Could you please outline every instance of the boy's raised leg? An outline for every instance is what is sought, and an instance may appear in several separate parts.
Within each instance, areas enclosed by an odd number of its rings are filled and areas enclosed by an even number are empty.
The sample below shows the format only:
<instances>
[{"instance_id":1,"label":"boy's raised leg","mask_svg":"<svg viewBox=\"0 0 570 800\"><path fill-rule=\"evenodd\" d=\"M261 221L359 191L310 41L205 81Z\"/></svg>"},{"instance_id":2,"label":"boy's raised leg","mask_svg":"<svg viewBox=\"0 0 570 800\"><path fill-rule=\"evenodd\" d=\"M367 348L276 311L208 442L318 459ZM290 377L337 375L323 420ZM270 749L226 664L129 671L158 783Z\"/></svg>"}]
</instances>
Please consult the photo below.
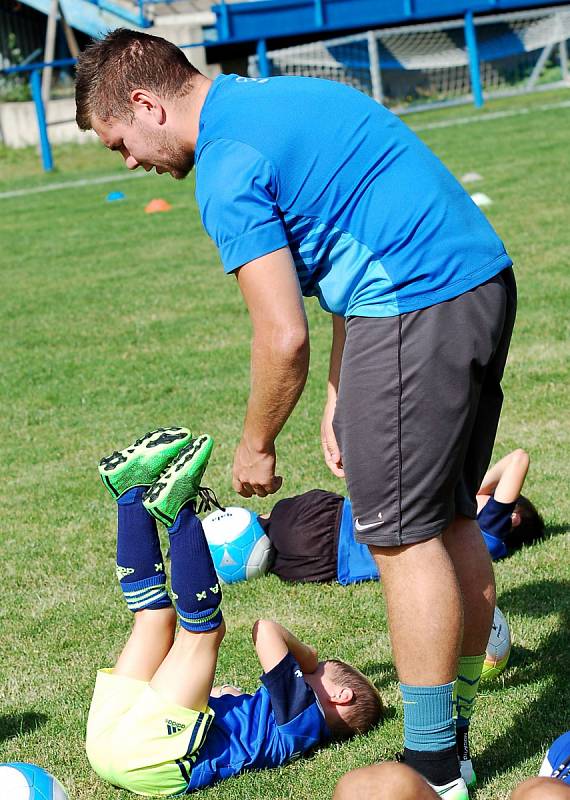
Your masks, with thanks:
<instances>
[{"instance_id":1,"label":"boy's raised leg","mask_svg":"<svg viewBox=\"0 0 570 800\"><path fill-rule=\"evenodd\" d=\"M149 681L171 647L174 635L176 616L166 589L166 578L156 523L143 506L142 499L146 488L153 482L168 463L192 437L189 430L177 427L159 429L147 434L122 451L117 451L100 461L99 471L105 486L117 501L118 509L116 572L128 607L134 614L133 630L113 670L117 674L143 681Z\"/></svg>"},{"instance_id":2,"label":"boy's raised leg","mask_svg":"<svg viewBox=\"0 0 570 800\"><path fill-rule=\"evenodd\" d=\"M213 444L209 436L201 436L185 447L145 495L145 506L156 518L172 520L168 529L170 542L172 591L180 624L180 630L174 644L151 680L151 686L161 697L178 705L201 711L206 708L214 679L218 649L225 631L225 627L220 606L222 594L202 525L195 512L194 504Z\"/></svg>"}]
</instances>

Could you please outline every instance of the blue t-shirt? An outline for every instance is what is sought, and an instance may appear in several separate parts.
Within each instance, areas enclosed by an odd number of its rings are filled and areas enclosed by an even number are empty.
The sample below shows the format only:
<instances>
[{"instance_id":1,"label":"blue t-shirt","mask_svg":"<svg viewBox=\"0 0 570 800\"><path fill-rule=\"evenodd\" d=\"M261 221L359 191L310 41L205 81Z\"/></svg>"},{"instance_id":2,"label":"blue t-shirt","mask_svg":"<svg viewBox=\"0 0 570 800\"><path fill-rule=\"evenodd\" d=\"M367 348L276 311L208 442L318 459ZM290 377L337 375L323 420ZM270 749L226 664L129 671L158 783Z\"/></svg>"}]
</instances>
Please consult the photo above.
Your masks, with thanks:
<instances>
[{"instance_id":1,"label":"blue t-shirt","mask_svg":"<svg viewBox=\"0 0 570 800\"><path fill-rule=\"evenodd\" d=\"M423 308L456 297L488 280L512 263L495 231L459 183L421 140L395 115L360 92L332 81L301 77L249 78L220 74L211 85L201 113L196 151L196 195L204 227L218 247L226 273L232 271L249 261L288 245L293 255L303 296L316 296L324 309L345 316L387 317Z\"/></svg>"},{"instance_id":2,"label":"blue t-shirt","mask_svg":"<svg viewBox=\"0 0 570 800\"><path fill-rule=\"evenodd\" d=\"M569 785L570 785L570 730L557 738L549 749L547 753L540 771L541 776L556 778Z\"/></svg>"},{"instance_id":3,"label":"blue t-shirt","mask_svg":"<svg viewBox=\"0 0 570 800\"><path fill-rule=\"evenodd\" d=\"M190 775L188 791L201 788L244 771L276 767L309 751L332 736L314 692L305 680L297 662L289 652L273 669L261 676L262 686L252 695L211 697L208 704L216 712L204 744L199 750Z\"/></svg>"}]
</instances>

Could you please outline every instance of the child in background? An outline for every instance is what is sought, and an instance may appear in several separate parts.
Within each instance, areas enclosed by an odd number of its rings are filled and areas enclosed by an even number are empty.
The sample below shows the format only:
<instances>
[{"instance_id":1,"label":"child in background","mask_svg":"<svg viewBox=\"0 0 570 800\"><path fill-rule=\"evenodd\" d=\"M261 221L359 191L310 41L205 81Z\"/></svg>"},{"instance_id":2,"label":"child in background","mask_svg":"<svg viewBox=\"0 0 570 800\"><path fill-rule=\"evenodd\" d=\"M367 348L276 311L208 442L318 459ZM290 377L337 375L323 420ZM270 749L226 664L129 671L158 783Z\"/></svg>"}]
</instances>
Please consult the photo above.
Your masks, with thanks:
<instances>
[{"instance_id":1,"label":"child in background","mask_svg":"<svg viewBox=\"0 0 570 800\"><path fill-rule=\"evenodd\" d=\"M259 522L275 548L275 557L271 571L286 581L310 582L337 581L343 585L369 580L378 580L378 569L366 546L355 541L350 500L334 493L315 489L303 494L278 501L268 515L260 515ZM495 560L544 537L544 522L533 505L521 492L529 467L529 456L523 449L517 449L502 459L487 472L477 495L479 524L491 556Z\"/></svg>"},{"instance_id":2,"label":"child in background","mask_svg":"<svg viewBox=\"0 0 570 800\"><path fill-rule=\"evenodd\" d=\"M529 455L522 449L517 449L506 456L488 470L477 494L478 520L482 533L493 560L504 557L510 552L539 540L544 537L544 522L532 503L521 494L530 463Z\"/></svg>"},{"instance_id":3,"label":"child in background","mask_svg":"<svg viewBox=\"0 0 570 800\"><path fill-rule=\"evenodd\" d=\"M333 738L344 738L371 729L381 719L383 708L378 692L361 672L339 660L319 661L314 647L304 644L276 622L260 619L253 627L253 640L263 671L261 687L252 695L230 687L212 690L219 647L226 631L221 609L222 595L200 520L195 514L195 500L217 503L209 490L200 485L214 442L206 435L194 439L186 428L168 428L148 433L129 447L102 460L99 468L103 482L118 503L117 573L126 603L134 615L133 630L114 668L99 670L88 720L86 750L94 770L109 783L143 795L177 796L247 770L278 766ZM167 524L170 542L173 607L168 591L156 520ZM177 617L181 626L175 638Z\"/></svg>"}]
</instances>

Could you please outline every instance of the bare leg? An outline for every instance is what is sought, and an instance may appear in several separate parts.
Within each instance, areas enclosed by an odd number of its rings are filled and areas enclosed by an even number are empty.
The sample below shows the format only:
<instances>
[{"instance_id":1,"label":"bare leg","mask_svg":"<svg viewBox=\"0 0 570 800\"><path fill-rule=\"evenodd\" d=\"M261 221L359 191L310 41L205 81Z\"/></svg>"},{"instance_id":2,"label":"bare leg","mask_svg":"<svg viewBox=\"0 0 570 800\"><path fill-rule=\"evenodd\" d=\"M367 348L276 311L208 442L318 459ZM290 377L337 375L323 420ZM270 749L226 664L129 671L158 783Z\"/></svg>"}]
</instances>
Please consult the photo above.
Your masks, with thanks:
<instances>
[{"instance_id":1,"label":"bare leg","mask_svg":"<svg viewBox=\"0 0 570 800\"><path fill-rule=\"evenodd\" d=\"M361 800L423 800L437 800L438 796L417 772L404 765L391 762L388 762L354 770L344 775L338 782L333 795L333 800L353 800L357 798Z\"/></svg>"},{"instance_id":2,"label":"bare leg","mask_svg":"<svg viewBox=\"0 0 570 800\"><path fill-rule=\"evenodd\" d=\"M382 584L386 600L394 660L400 681L415 686L433 686L451 682L456 679L458 658L462 636L462 601L460 588L451 560L440 536L427 541L407 546L388 548L370 547L371 551L382 575Z\"/></svg>"},{"instance_id":3,"label":"bare leg","mask_svg":"<svg viewBox=\"0 0 570 800\"><path fill-rule=\"evenodd\" d=\"M146 682L150 681L172 647L176 624L176 613L173 606L161 609L144 609L134 614L133 629L129 638L114 668L113 673Z\"/></svg>"},{"instance_id":4,"label":"bare leg","mask_svg":"<svg viewBox=\"0 0 570 800\"><path fill-rule=\"evenodd\" d=\"M558 780L552 778L544 777L530 779L519 785L514 791L511 796L511 800L570 800L570 786Z\"/></svg>"},{"instance_id":5,"label":"bare leg","mask_svg":"<svg viewBox=\"0 0 570 800\"><path fill-rule=\"evenodd\" d=\"M494 574L490 556L476 521L458 515L450 526L443 532L443 542L451 560L461 588L464 612L464 630L461 654L467 656L476 656L485 652L491 628L496 598Z\"/></svg>"},{"instance_id":6,"label":"bare leg","mask_svg":"<svg viewBox=\"0 0 570 800\"><path fill-rule=\"evenodd\" d=\"M202 710L207 706L215 675L218 651L225 633L225 624L223 621L218 628L203 633L194 633L181 628L171 649L149 684L165 699L187 708Z\"/></svg>"}]
</instances>

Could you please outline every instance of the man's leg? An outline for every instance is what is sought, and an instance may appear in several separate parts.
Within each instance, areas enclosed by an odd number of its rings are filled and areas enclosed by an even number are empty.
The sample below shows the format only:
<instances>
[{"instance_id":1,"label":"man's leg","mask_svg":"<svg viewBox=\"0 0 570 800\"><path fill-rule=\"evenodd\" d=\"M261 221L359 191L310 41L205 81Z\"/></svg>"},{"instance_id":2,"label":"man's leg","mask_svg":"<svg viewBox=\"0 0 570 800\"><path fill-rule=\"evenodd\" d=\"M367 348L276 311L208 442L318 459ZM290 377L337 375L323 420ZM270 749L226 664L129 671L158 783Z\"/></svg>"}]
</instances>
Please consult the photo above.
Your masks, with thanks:
<instances>
[{"instance_id":1,"label":"man's leg","mask_svg":"<svg viewBox=\"0 0 570 800\"><path fill-rule=\"evenodd\" d=\"M462 775L468 786L475 786L476 779L471 760L469 744L469 725L473 711L492 623L496 598L494 574L490 557L476 521L459 515L443 534L443 541L451 559L461 588L464 612L464 632L460 658L458 664L458 675L454 688L454 703L457 743Z\"/></svg>"},{"instance_id":2,"label":"man's leg","mask_svg":"<svg viewBox=\"0 0 570 800\"><path fill-rule=\"evenodd\" d=\"M386 548L370 547L381 574L387 609L394 660L400 681L404 704L405 760L435 786L445 786L460 778L452 710L452 693L462 636L462 600L460 587L450 558L440 536L408 546ZM456 795L451 788L448 797L465 797L464 788L457 787Z\"/></svg>"},{"instance_id":3,"label":"man's leg","mask_svg":"<svg viewBox=\"0 0 570 800\"><path fill-rule=\"evenodd\" d=\"M393 762L387 762L357 769L345 774L336 785L332 800L353 800L357 797L361 800L437 800L438 796L418 773L404 765Z\"/></svg>"},{"instance_id":4,"label":"man's leg","mask_svg":"<svg viewBox=\"0 0 570 800\"><path fill-rule=\"evenodd\" d=\"M402 683L407 761L443 791L459 772L452 715L449 711L456 663L462 640L463 597L460 578L442 536L457 513L475 516L475 488L470 495L470 507L457 504L456 488L463 476L478 415L481 388L490 364L496 362L498 376L508 346L506 286L501 276L457 298L392 320L348 319L334 429L340 446L355 517L356 538L373 547L385 587L395 658ZM478 429L476 438L491 446L496 428L490 426L485 435ZM485 624L480 618L467 635L477 637ZM423 541L428 543L430 558L423 557ZM504 341L501 358L497 359L498 343ZM456 788L467 796L462 780Z\"/></svg>"}]
</instances>

